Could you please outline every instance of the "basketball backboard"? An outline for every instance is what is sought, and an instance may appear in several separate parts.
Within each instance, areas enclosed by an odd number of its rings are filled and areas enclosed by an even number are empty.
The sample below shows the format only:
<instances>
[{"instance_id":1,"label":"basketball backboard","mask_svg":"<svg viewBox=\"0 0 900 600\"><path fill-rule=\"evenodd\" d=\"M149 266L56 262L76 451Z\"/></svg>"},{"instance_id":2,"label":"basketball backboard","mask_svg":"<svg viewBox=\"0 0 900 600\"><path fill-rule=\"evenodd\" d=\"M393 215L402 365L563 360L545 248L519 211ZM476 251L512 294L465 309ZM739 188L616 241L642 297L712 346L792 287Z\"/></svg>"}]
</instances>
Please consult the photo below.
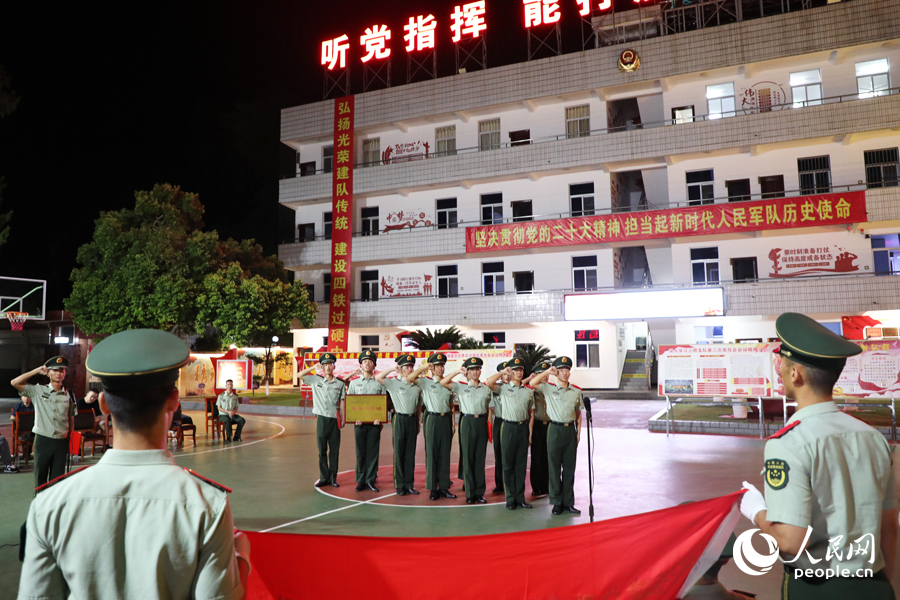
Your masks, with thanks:
<instances>
[{"instance_id":1,"label":"basketball backboard","mask_svg":"<svg viewBox=\"0 0 900 600\"><path fill-rule=\"evenodd\" d=\"M0 318L4 318L7 311L23 312L28 313L26 318L30 320L44 320L46 305L46 280L28 279L0 276Z\"/></svg>"}]
</instances>

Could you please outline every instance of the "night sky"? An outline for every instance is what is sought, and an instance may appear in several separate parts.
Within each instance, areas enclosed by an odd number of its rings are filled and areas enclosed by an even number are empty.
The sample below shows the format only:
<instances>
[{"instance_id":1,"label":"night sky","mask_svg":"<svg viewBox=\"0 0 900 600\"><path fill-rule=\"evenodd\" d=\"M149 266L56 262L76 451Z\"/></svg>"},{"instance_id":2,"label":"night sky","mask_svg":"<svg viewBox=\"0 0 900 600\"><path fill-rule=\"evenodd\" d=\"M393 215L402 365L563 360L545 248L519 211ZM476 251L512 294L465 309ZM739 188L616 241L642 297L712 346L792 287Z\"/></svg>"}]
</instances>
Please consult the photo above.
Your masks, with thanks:
<instances>
[{"instance_id":1,"label":"night sky","mask_svg":"<svg viewBox=\"0 0 900 600\"><path fill-rule=\"evenodd\" d=\"M392 30L393 85L405 83L406 63L402 28L409 16L432 13L439 20L437 41L440 77L452 74L454 53L448 29L453 6L463 2L394 0L378 2L252 2L184 0L171 2L113 4L0 2L0 61L21 101L14 113L0 120L0 175L6 176L0 211L14 210L9 241L0 248L0 275L48 280L48 310L59 310L71 289L69 279L78 247L90 240L99 212L133 206L133 193L163 181L197 193L206 208L206 225L225 238L254 238L273 254L279 242L278 178L294 170L294 154L279 142L279 109L322 100L323 74L318 61L321 41L346 33L350 36L355 92L361 91L360 47L353 45L367 26L384 23ZM526 60L526 41L521 0L487 0L488 66L498 66ZM561 0L564 53L581 49L576 0ZM628 2L616 3L619 9L635 6Z\"/></svg>"}]
</instances>

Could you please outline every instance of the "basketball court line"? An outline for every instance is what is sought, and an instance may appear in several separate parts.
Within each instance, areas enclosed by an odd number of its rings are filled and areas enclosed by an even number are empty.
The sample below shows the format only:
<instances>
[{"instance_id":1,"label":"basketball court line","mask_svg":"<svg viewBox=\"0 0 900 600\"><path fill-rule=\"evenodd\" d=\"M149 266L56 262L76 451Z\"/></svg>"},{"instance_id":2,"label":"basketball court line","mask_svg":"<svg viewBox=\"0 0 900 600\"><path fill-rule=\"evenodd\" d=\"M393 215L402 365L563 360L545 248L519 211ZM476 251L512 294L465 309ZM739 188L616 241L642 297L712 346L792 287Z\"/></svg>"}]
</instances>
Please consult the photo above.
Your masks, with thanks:
<instances>
[{"instance_id":1,"label":"basketball court line","mask_svg":"<svg viewBox=\"0 0 900 600\"><path fill-rule=\"evenodd\" d=\"M189 453L191 454L180 454L174 457L175 459L184 458L195 456L208 453L239 449L248 447L252 445L271 440L282 435L287 430L284 426L275 422L258 419L246 419L247 422L255 422L272 424L280 427L281 431L273 436L251 442L219 448Z\"/></svg>"}]
</instances>

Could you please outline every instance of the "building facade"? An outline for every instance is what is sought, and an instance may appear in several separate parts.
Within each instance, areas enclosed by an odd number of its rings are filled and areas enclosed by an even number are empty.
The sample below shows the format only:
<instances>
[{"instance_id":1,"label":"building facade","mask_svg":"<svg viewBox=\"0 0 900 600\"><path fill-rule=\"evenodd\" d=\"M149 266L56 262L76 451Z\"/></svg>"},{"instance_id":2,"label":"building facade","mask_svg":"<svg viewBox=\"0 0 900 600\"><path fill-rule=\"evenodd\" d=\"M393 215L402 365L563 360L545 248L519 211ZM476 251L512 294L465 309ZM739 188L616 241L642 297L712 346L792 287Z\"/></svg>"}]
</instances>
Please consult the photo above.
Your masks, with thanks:
<instances>
[{"instance_id":1,"label":"building facade","mask_svg":"<svg viewBox=\"0 0 900 600\"><path fill-rule=\"evenodd\" d=\"M681 32L666 32L667 11L645 28L623 33L617 45L359 94L355 98L354 238L349 350L400 351L403 331L455 325L472 337L507 349L537 343L576 360L574 381L589 389L619 388L627 350L661 344L767 340L774 337L774 317L785 311L806 312L837 329L843 316L900 308L900 189L900 70L900 12L892 2L857 0ZM315 329L295 331L294 345L320 349L326 338L330 292L333 100L283 110L281 140L297 152L297 177L281 180L280 202L296 211L296 240L279 246L280 259L308 286L320 309ZM646 315L604 313L609 295L692 290L700 287L722 289L723 310L685 316L670 306L653 307ZM566 309L568 296L590 296L598 310L576 315ZM628 72L618 65L625 49L637 53L641 67ZM639 305L637 296L625 296L625 304Z\"/></svg>"}]
</instances>

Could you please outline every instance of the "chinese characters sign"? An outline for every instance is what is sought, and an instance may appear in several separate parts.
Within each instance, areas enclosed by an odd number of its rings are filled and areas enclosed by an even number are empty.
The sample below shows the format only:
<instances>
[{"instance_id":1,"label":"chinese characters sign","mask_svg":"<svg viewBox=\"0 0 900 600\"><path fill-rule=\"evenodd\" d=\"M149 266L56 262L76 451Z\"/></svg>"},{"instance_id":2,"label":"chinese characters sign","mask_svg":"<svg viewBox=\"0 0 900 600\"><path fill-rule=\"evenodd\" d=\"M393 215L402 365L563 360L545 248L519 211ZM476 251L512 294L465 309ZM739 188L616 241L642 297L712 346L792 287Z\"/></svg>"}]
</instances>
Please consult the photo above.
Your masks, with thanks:
<instances>
[{"instance_id":1,"label":"chinese characters sign","mask_svg":"<svg viewBox=\"0 0 900 600\"><path fill-rule=\"evenodd\" d=\"M835 245L824 246L793 248L774 248L769 252L768 257L772 262L772 271L768 277L779 278L800 276L818 273L845 273L858 271L860 267L854 263L859 257L855 254Z\"/></svg>"},{"instance_id":2,"label":"chinese characters sign","mask_svg":"<svg viewBox=\"0 0 900 600\"><path fill-rule=\"evenodd\" d=\"M772 392L772 343L756 344L714 344L659 346L659 394L683 396L769 396Z\"/></svg>"},{"instance_id":3,"label":"chinese characters sign","mask_svg":"<svg viewBox=\"0 0 900 600\"><path fill-rule=\"evenodd\" d=\"M329 320L329 332L328 349L336 351L346 351L349 329L352 236L352 224L353 206L352 202L354 106L354 96L335 99L334 121L333 202L332 206L333 222L332 232L331 297Z\"/></svg>"},{"instance_id":4,"label":"chinese characters sign","mask_svg":"<svg viewBox=\"0 0 900 600\"><path fill-rule=\"evenodd\" d=\"M682 237L803 227L857 223L866 221L865 191L766 200L734 204L708 205L676 209L524 222L468 228L466 232L466 249L468 253L601 243L662 238Z\"/></svg>"}]
</instances>

